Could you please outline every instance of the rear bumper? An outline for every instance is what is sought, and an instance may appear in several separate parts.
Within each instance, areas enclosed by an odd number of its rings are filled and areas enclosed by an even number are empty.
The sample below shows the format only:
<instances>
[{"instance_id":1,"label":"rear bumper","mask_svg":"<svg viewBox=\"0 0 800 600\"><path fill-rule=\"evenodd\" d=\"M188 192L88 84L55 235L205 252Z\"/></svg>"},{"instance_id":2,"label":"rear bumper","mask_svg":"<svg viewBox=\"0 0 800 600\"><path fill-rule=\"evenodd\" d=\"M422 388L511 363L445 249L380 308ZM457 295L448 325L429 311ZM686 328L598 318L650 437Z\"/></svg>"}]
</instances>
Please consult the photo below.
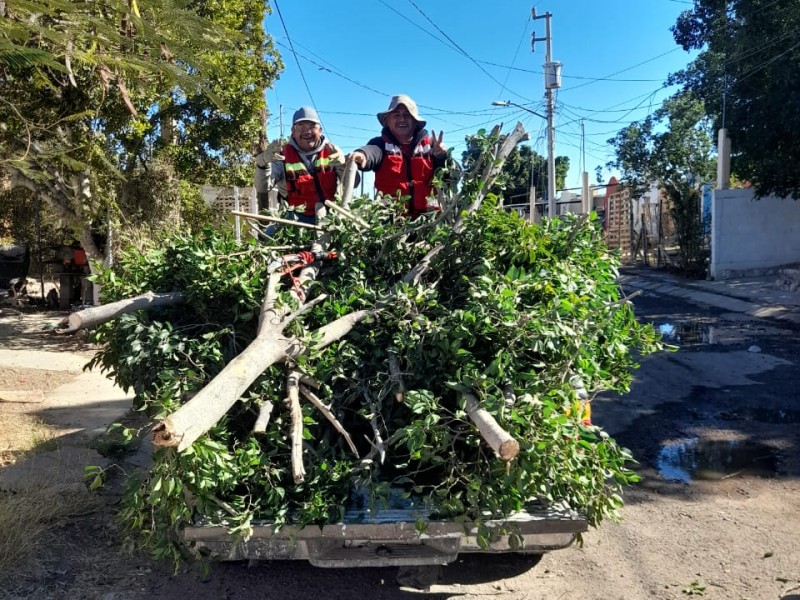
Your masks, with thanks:
<instances>
[{"instance_id":1,"label":"rear bumper","mask_svg":"<svg viewBox=\"0 0 800 600\"><path fill-rule=\"evenodd\" d=\"M459 553L481 552L490 553L512 552L538 554L567 547L573 543L577 534L587 530L587 520L571 511L549 508L519 512L505 520L488 521L484 524L495 533L487 549L479 547L476 527L452 521L428 521L424 532L418 532L414 521L344 523L307 527L285 526L276 532L268 525L254 525L252 537L245 541L230 535L225 527L213 526L188 527L184 532L184 542L197 554L221 561L242 560L307 560L317 567L374 567L428 565L443 565L455 561ZM512 549L508 533L514 534L517 542Z\"/></svg>"}]
</instances>

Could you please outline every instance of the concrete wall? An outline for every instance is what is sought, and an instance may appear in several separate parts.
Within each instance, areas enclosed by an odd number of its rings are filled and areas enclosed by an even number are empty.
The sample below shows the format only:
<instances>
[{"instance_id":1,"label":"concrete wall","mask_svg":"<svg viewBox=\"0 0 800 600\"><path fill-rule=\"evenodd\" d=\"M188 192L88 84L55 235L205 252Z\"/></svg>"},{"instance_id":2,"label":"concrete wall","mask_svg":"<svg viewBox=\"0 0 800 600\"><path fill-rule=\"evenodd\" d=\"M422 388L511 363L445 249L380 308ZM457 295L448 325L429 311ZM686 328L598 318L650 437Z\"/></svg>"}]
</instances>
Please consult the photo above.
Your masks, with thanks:
<instances>
[{"instance_id":1,"label":"concrete wall","mask_svg":"<svg viewBox=\"0 0 800 600\"><path fill-rule=\"evenodd\" d=\"M800 263L800 202L787 198L767 197L755 200L753 190L743 189L714 190L712 199L711 246L711 257L710 274L713 279L722 279L747 275L772 274L782 266Z\"/></svg>"}]
</instances>

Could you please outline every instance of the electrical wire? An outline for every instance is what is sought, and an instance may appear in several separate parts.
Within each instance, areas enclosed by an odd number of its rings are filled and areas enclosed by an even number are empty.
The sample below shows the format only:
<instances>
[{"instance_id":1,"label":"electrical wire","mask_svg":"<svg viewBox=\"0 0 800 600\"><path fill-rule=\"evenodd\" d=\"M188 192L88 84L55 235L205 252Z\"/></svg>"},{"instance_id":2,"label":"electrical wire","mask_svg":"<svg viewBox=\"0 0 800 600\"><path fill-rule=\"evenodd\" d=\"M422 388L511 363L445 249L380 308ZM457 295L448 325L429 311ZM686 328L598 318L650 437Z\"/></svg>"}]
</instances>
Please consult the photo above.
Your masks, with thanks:
<instances>
[{"instance_id":1,"label":"electrical wire","mask_svg":"<svg viewBox=\"0 0 800 600\"><path fill-rule=\"evenodd\" d=\"M277 0L274 0L274 4L290 47L291 51L294 56L299 71L310 100L316 111L316 104L314 100L309 86L302 69L296 53L293 47L291 37L290 37Z\"/></svg>"},{"instance_id":2,"label":"electrical wire","mask_svg":"<svg viewBox=\"0 0 800 600\"><path fill-rule=\"evenodd\" d=\"M681 49L679 48L674 48L665 52L627 68L620 70L603 77L596 78L581 84L561 89L562 92L567 91L575 90L590 84L602 81L606 81L611 77L634 69L638 67L663 57Z\"/></svg>"},{"instance_id":3,"label":"electrical wire","mask_svg":"<svg viewBox=\"0 0 800 600\"><path fill-rule=\"evenodd\" d=\"M465 50L459 45L430 18L428 16L413 0L407 0L433 27L451 43L454 48L476 66L488 77L494 82L510 92L513 95L530 102L530 99L515 92L507 88L489 72Z\"/></svg>"}]
</instances>

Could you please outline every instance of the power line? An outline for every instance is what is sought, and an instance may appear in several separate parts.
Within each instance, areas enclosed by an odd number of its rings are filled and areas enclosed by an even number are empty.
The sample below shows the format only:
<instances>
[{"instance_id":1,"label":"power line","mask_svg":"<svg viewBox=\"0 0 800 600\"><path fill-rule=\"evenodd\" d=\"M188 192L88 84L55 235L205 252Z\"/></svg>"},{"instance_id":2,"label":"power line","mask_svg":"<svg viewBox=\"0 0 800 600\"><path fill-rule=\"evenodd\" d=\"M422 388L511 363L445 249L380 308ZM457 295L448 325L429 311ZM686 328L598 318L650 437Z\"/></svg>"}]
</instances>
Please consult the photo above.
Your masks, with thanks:
<instances>
[{"instance_id":1,"label":"power line","mask_svg":"<svg viewBox=\"0 0 800 600\"><path fill-rule=\"evenodd\" d=\"M562 74L562 79L575 79L597 81L620 82L650 82L661 81L664 79L635 79L615 78L607 77L599 79L596 77ZM489 61L481 60L477 61L481 63L487 65L510 70L539 75L544 75L543 71L505 65Z\"/></svg>"},{"instance_id":2,"label":"power line","mask_svg":"<svg viewBox=\"0 0 800 600\"><path fill-rule=\"evenodd\" d=\"M512 60L512 67L516 60L519 54L519 51L526 36L527 29L531 19L529 16L525 24ZM507 89L506 84L511 74L511 69L513 68L509 67L506 72L506 76L502 83L499 91L498 96L502 95L503 91Z\"/></svg>"},{"instance_id":3,"label":"power line","mask_svg":"<svg viewBox=\"0 0 800 600\"><path fill-rule=\"evenodd\" d=\"M631 70L648 63L663 57L681 49L677 47L651 58L621 70L615 72L603 77L595 78L585 83L562 89L561 91L569 91L583 87L599 81L605 81L614 76Z\"/></svg>"},{"instance_id":4,"label":"power line","mask_svg":"<svg viewBox=\"0 0 800 600\"><path fill-rule=\"evenodd\" d=\"M310 100L316 110L316 105L302 69L299 60L295 51L284 20L280 9L277 0L274 0L274 4L277 11L285 34L290 46L291 52L293 53L296 63Z\"/></svg>"},{"instance_id":5,"label":"power line","mask_svg":"<svg viewBox=\"0 0 800 600\"><path fill-rule=\"evenodd\" d=\"M316 66L322 70L330 73L348 81L366 90L382 96L387 96L387 92L380 91L370 87L346 75L333 65L329 68L301 54L296 53L291 45L291 40L289 40L290 45L290 49L296 60L299 57ZM286 46L277 40L275 42L278 46L286 48ZM308 52L314 53L307 49ZM305 78L302 79L305 83Z\"/></svg>"},{"instance_id":6,"label":"power line","mask_svg":"<svg viewBox=\"0 0 800 600\"><path fill-rule=\"evenodd\" d=\"M505 89L504 85L492 75L476 60L465 50L459 45L431 19L427 15L413 0L407 0L441 35L442 35L465 57L478 67L479 69L493 81ZM516 93L512 90L508 89L509 93L513 94L519 98L529 101L531 99Z\"/></svg>"}]
</instances>

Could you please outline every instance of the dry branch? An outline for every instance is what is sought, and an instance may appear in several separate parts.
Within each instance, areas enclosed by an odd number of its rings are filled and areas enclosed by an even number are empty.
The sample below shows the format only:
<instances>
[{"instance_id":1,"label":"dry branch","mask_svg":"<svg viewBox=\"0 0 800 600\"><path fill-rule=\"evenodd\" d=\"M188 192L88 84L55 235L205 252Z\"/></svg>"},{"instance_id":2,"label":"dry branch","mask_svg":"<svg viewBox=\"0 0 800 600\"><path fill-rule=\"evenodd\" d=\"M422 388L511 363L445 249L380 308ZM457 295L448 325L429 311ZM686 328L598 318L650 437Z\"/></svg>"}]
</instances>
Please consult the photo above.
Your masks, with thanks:
<instances>
[{"instance_id":1,"label":"dry branch","mask_svg":"<svg viewBox=\"0 0 800 600\"><path fill-rule=\"evenodd\" d=\"M305 387L300 386L300 393L310 401L328 420L334 427L344 438L355 457L359 459L359 454L349 434L344 428L328 406L327 406L313 393ZM299 381L303 381L302 375Z\"/></svg>"},{"instance_id":2,"label":"dry branch","mask_svg":"<svg viewBox=\"0 0 800 600\"><path fill-rule=\"evenodd\" d=\"M284 400L290 413L291 431L291 456L293 479L295 483L301 483L304 481L305 473L302 450L303 434L303 417L299 399L299 379L302 373L292 370L287 377L287 398Z\"/></svg>"},{"instance_id":3,"label":"dry branch","mask_svg":"<svg viewBox=\"0 0 800 600\"><path fill-rule=\"evenodd\" d=\"M326 200L324 205L329 208L356 224L359 228L364 229L368 228L370 226L367 223L349 211L333 202Z\"/></svg>"},{"instance_id":4,"label":"dry branch","mask_svg":"<svg viewBox=\"0 0 800 600\"><path fill-rule=\"evenodd\" d=\"M495 452L500 459L504 461L509 461L513 459L518 455L520 447L518 442L498 424L491 414L480 406L476 397L471 394L465 393L464 397L466 401L467 414L477 427L483 438L487 443Z\"/></svg>"},{"instance_id":5,"label":"dry branch","mask_svg":"<svg viewBox=\"0 0 800 600\"><path fill-rule=\"evenodd\" d=\"M301 222L294 220L255 214L238 211L231 211L231 214L244 217L249 219L253 219L270 222L278 223L302 228L306 228L320 231L324 229L320 226Z\"/></svg>"},{"instance_id":6,"label":"dry branch","mask_svg":"<svg viewBox=\"0 0 800 600\"><path fill-rule=\"evenodd\" d=\"M71 314L59 323L58 333L74 333L82 329L87 329L114 319L123 314L153 308L159 306L173 305L183 302L184 297L181 292L163 293L147 292L138 296L95 307L82 310Z\"/></svg>"}]
</instances>

